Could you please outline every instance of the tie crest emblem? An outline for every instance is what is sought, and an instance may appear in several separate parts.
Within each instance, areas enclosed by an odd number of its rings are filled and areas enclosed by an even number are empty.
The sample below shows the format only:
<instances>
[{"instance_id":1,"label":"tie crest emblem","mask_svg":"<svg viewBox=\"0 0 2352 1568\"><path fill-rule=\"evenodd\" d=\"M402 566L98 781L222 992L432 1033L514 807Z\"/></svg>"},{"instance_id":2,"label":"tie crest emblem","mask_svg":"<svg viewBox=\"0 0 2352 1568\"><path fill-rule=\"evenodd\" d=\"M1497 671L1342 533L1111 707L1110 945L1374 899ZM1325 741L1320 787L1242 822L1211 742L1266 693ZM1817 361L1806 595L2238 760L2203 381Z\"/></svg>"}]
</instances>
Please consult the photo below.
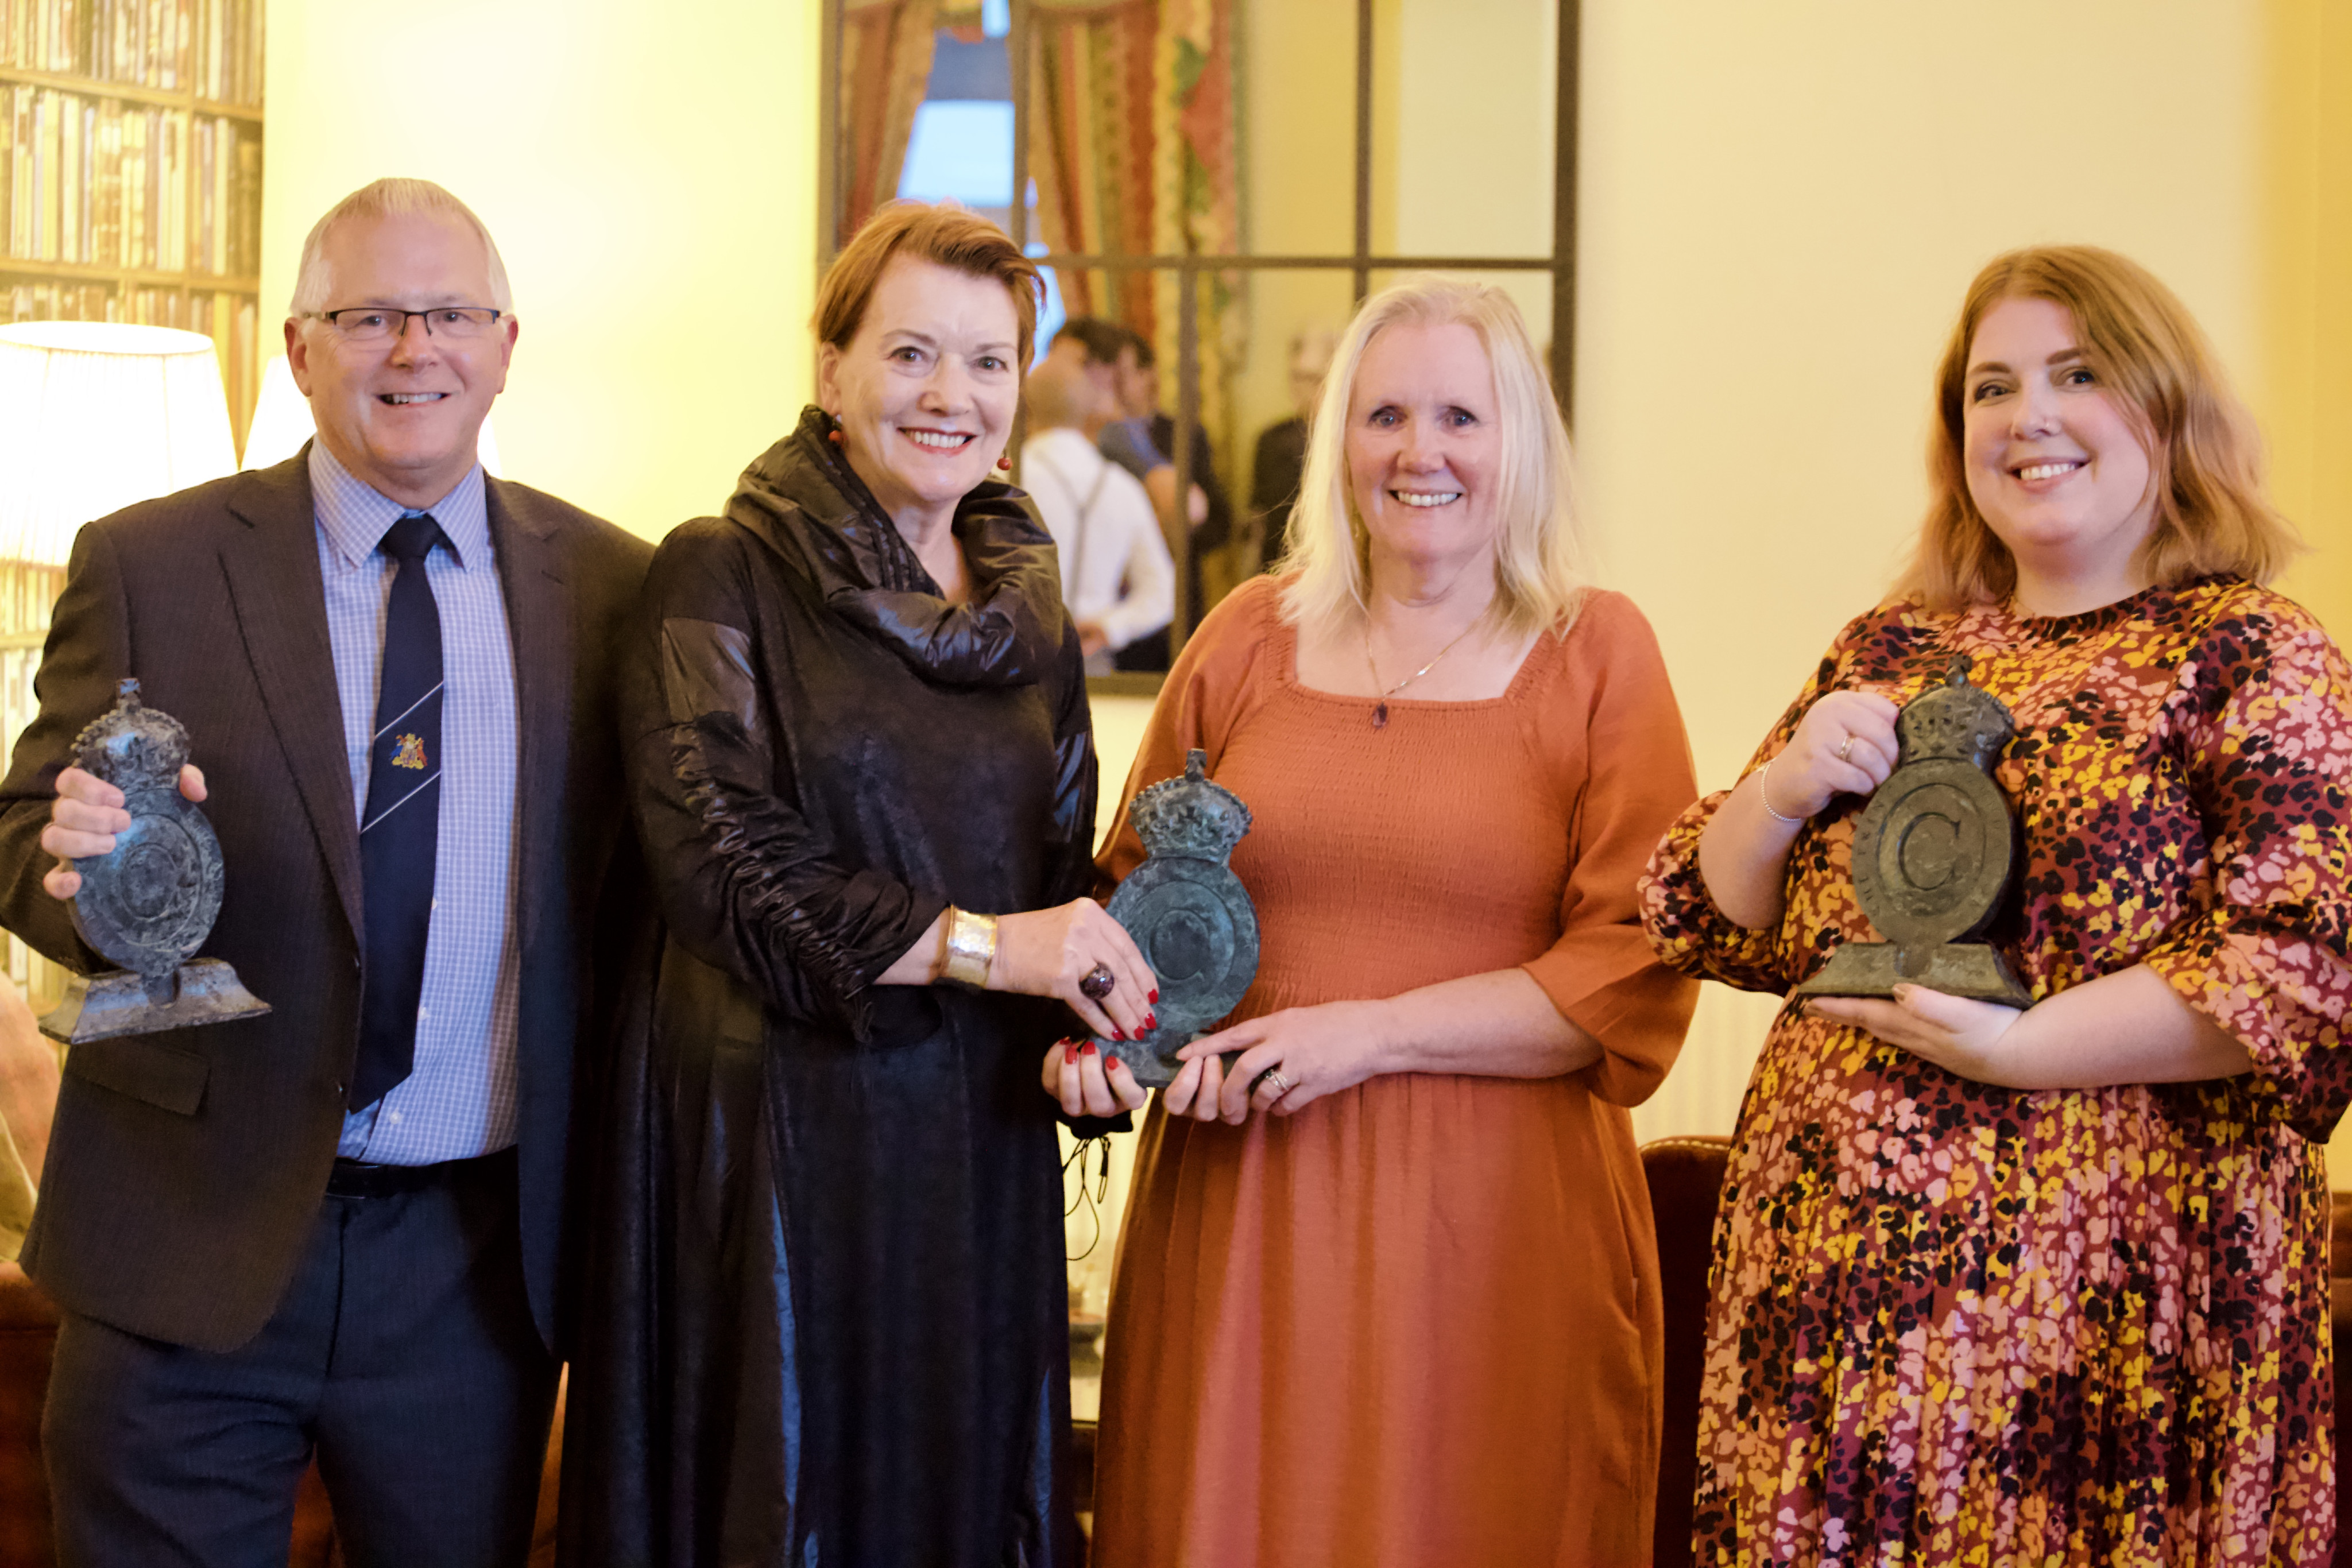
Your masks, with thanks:
<instances>
[{"instance_id":1,"label":"tie crest emblem","mask_svg":"<svg viewBox=\"0 0 2352 1568\"><path fill-rule=\"evenodd\" d=\"M394 751L390 760L392 766L416 770L424 770L428 765L423 741L417 735L404 733L397 737Z\"/></svg>"}]
</instances>

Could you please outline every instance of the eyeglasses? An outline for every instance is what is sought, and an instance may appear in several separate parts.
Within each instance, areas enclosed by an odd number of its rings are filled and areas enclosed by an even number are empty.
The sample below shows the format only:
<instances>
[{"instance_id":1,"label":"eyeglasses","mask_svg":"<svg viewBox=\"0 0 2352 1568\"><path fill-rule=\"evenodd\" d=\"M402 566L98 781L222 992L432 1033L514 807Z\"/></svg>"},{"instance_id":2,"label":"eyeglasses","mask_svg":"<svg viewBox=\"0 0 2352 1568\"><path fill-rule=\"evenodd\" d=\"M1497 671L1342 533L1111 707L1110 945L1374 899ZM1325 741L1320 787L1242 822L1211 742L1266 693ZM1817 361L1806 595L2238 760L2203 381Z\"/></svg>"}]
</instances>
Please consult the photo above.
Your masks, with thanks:
<instances>
[{"instance_id":1,"label":"eyeglasses","mask_svg":"<svg viewBox=\"0 0 2352 1568\"><path fill-rule=\"evenodd\" d=\"M364 343L383 341L404 336L410 318L423 319L428 335L457 340L476 339L490 331L505 313L496 308L469 307L442 307L415 311L377 307L361 307L313 312L350 341Z\"/></svg>"}]
</instances>

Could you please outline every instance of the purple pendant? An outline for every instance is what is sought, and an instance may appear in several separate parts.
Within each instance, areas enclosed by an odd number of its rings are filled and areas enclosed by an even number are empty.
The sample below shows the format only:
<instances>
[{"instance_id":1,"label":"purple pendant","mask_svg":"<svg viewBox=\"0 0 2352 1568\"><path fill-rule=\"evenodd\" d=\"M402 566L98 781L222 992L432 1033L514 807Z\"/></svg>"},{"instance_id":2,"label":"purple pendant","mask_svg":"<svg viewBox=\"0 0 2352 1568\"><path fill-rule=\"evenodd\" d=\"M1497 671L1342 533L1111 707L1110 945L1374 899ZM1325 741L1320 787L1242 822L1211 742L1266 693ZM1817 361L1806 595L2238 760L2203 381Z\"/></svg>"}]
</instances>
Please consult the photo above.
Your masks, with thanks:
<instances>
[{"instance_id":1,"label":"purple pendant","mask_svg":"<svg viewBox=\"0 0 2352 1568\"><path fill-rule=\"evenodd\" d=\"M1377 702L1372 717L1372 725L1376 730L1384 728L1389 721L1389 711L1386 704L1384 700Z\"/></svg>"}]
</instances>

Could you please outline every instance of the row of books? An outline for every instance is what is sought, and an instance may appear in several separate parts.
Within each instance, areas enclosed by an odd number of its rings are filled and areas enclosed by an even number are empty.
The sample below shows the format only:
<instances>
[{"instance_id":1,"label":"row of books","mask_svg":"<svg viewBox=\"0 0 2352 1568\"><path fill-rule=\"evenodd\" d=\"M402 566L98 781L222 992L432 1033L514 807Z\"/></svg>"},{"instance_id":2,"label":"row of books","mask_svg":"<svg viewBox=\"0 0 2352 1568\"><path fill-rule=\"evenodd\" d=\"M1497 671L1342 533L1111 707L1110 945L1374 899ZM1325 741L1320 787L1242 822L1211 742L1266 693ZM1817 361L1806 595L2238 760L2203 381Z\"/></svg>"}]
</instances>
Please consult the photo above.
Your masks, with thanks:
<instances>
[{"instance_id":1,"label":"row of books","mask_svg":"<svg viewBox=\"0 0 2352 1568\"><path fill-rule=\"evenodd\" d=\"M70 75L164 90L187 92L218 102L257 106L262 97L264 0L0 0L0 67Z\"/></svg>"},{"instance_id":2,"label":"row of books","mask_svg":"<svg viewBox=\"0 0 2352 1568\"><path fill-rule=\"evenodd\" d=\"M5 254L13 259L243 277L257 277L259 269L262 159L261 128L256 123L180 110L163 109L54 89L0 84L0 214L5 214Z\"/></svg>"}]
</instances>

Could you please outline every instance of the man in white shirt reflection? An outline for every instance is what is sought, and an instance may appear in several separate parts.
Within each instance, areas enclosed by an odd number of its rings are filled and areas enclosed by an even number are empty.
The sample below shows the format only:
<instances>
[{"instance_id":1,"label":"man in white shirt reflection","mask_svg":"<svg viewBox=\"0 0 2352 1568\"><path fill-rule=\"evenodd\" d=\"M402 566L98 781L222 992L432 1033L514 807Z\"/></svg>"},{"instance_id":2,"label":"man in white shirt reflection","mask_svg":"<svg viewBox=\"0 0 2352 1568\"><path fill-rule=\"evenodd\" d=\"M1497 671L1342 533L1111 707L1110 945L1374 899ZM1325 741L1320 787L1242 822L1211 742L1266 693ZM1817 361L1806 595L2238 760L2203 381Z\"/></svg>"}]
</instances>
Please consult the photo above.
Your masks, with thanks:
<instances>
[{"instance_id":1,"label":"man in white shirt reflection","mask_svg":"<svg viewBox=\"0 0 2352 1568\"><path fill-rule=\"evenodd\" d=\"M1084 373L1050 358L1030 376L1025 392L1032 434L1023 446L1021 477L1058 548L1064 599L1078 627L1090 674L1109 673L1116 651L1170 624L1173 612L1174 568L1150 497L1140 481L1102 455L1086 432L1099 392Z\"/></svg>"}]
</instances>

